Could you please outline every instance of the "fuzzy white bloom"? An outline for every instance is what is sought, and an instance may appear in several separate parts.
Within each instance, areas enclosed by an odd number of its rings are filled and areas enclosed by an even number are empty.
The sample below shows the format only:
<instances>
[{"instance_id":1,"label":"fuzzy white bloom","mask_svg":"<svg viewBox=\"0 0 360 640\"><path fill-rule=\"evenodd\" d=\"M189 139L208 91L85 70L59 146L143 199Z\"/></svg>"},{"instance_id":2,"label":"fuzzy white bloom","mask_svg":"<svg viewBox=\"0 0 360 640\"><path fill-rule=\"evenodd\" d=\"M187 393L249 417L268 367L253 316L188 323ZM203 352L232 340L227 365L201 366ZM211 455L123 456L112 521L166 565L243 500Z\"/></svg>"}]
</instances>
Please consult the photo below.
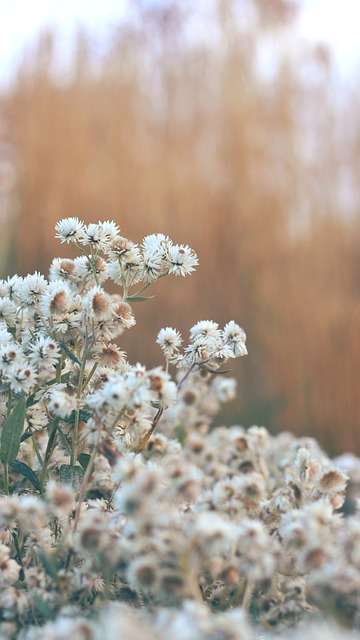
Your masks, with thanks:
<instances>
[{"instance_id":1,"label":"fuzzy white bloom","mask_svg":"<svg viewBox=\"0 0 360 640\"><path fill-rule=\"evenodd\" d=\"M24 361L24 355L19 345L15 344L12 340L4 343L0 346L0 372L5 373L8 369L17 364Z\"/></svg>"},{"instance_id":2,"label":"fuzzy white bloom","mask_svg":"<svg viewBox=\"0 0 360 640\"><path fill-rule=\"evenodd\" d=\"M172 245L169 249L168 255L169 273L173 274L176 276L185 276L191 274L195 269L198 264L198 259L194 251L187 245Z\"/></svg>"},{"instance_id":3,"label":"fuzzy white bloom","mask_svg":"<svg viewBox=\"0 0 360 640\"><path fill-rule=\"evenodd\" d=\"M58 258L54 258L50 266L49 275L49 280L54 281L61 280L71 284L72 286L74 282L77 282L77 278L74 274L75 266L75 261L71 259Z\"/></svg>"},{"instance_id":4,"label":"fuzzy white bloom","mask_svg":"<svg viewBox=\"0 0 360 640\"><path fill-rule=\"evenodd\" d=\"M220 402L228 402L234 399L236 395L236 382L235 378L226 378L219 376L214 379L212 386L217 398Z\"/></svg>"},{"instance_id":5,"label":"fuzzy white bloom","mask_svg":"<svg viewBox=\"0 0 360 640\"><path fill-rule=\"evenodd\" d=\"M21 290L22 306L33 306L38 304L42 296L45 292L47 287L47 283L44 277L40 273L36 272L33 274L29 275L24 278L22 283Z\"/></svg>"},{"instance_id":6,"label":"fuzzy white bloom","mask_svg":"<svg viewBox=\"0 0 360 640\"><path fill-rule=\"evenodd\" d=\"M162 258L165 259L168 254L169 250L173 243L169 237L161 233L156 233L144 237L142 244L144 256L147 254L157 253L161 254Z\"/></svg>"},{"instance_id":7,"label":"fuzzy white bloom","mask_svg":"<svg viewBox=\"0 0 360 640\"><path fill-rule=\"evenodd\" d=\"M0 322L0 348L4 345L8 345L9 343L13 341L12 335L9 332L7 328L6 323L2 322Z\"/></svg>"},{"instance_id":8,"label":"fuzzy white bloom","mask_svg":"<svg viewBox=\"0 0 360 640\"><path fill-rule=\"evenodd\" d=\"M39 369L45 368L46 369L50 369L55 366L61 356L61 351L59 346L52 338L45 336L39 336L34 342L29 345L29 354L28 356L31 363Z\"/></svg>"},{"instance_id":9,"label":"fuzzy white bloom","mask_svg":"<svg viewBox=\"0 0 360 640\"><path fill-rule=\"evenodd\" d=\"M52 414L61 417L65 417L69 416L76 407L76 396L69 392L65 384L58 384L49 389L46 395L47 404L48 408Z\"/></svg>"},{"instance_id":10,"label":"fuzzy white bloom","mask_svg":"<svg viewBox=\"0 0 360 640\"><path fill-rule=\"evenodd\" d=\"M177 330L170 327L167 327L160 330L157 336L156 343L159 345L167 359L171 358L174 354L174 352L179 350L182 342L182 338L180 333Z\"/></svg>"},{"instance_id":11,"label":"fuzzy white bloom","mask_svg":"<svg viewBox=\"0 0 360 640\"><path fill-rule=\"evenodd\" d=\"M34 367L24 359L18 362L14 361L14 363L8 368L4 374L4 380L10 387L14 393L30 392L36 383L37 379L37 373Z\"/></svg>"},{"instance_id":12,"label":"fuzzy white bloom","mask_svg":"<svg viewBox=\"0 0 360 640\"><path fill-rule=\"evenodd\" d=\"M15 276L8 277L6 281L7 289L7 296L18 306L21 302L21 287L22 289L23 278L17 275L13 275Z\"/></svg>"},{"instance_id":13,"label":"fuzzy white bloom","mask_svg":"<svg viewBox=\"0 0 360 640\"><path fill-rule=\"evenodd\" d=\"M106 238L106 243L112 243L116 241L120 236L120 230L118 226L114 221L108 221L110 220L106 221L102 221L104 222L99 221L99 223L98 223L101 228L105 238Z\"/></svg>"},{"instance_id":14,"label":"fuzzy white bloom","mask_svg":"<svg viewBox=\"0 0 360 640\"><path fill-rule=\"evenodd\" d=\"M163 273L164 269L164 263L163 259L162 254L156 251L149 253L150 252L144 253L143 258L144 263L143 270L142 279L148 282L153 282Z\"/></svg>"},{"instance_id":15,"label":"fuzzy white bloom","mask_svg":"<svg viewBox=\"0 0 360 640\"><path fill-rule=\"evenodd\" d=\"M99 286L95 286L90 289L83 299L82 305L86 318L98 322L110 319L113 311L112 306L112 300L109 294L108 294Z\"/></svg>"},{"instance_id":16,"label":"fuzzy white bloom","mask_svg":"<svg viewBox=\"0 0 360 640\"><path fill-rule=\"evenodd\" d=\"M111 261L120 262L130 255L132 250L136 245L131 241L124 237L120 236L115 238L104 248L104 252L108 257Z\"/></svg>"},{"instance_id":17,"label":"fuzzy white bloom","mask_svg":"<svg viewBox=\"0 0 360 640\"><path fill-rule=\"evenodd\" d=\"M117 261L111 261L108 265L108 275L117 285L129 287L140 282L143 276L143 259L139 251L135 246L127 253L120 263Z\"/></svg>"},{"instance_id":18,"label":"fuzzy white bloom","mask_svg":"<svg viewBox=\"0 0 360 640\"><path fill-rule=\"evenodd\" d=\"M0 298L0 321L4 322L11 327L15 325L17 313L15 304L7 297L3 297L5 298Z\"/></svg>"},{"instance_id":19,"label":"fuzzy white bloom","mask_svg":"<svg viewBox=\"0 0 360 640\"><path fill-rule=\"evenodd\" d=\"M38 403L27 408L25 418L25 429L31 432L35 432L44 429L47 425L49 421L48 417L44 409Z\"/></svg>"},{"instance_id":20,"label":"fuzzy white bloom","mask_svg":"<svg viewBox=\"0 0 360 640\"><path fill-rule=\"evenodd\" d=\"M202 340L207 338L219 340L221 339L221 333L219 329L219 326L216 322L207 320L199 321L190 329L190 337L192 341Z\"/></svg>"},{"instance_id":21,"label":"fuzzy white bloom","mask_svg":"<svg viewBox=\"0 0 360 640\"><path fill-rule=\"evenodd\" d=\"M223 337L224 343L229 346L233 354L233 357L237 357L247 355L247 350L245 345L246 339L246 334L242 328L237 324L233 321L229 321L225 326L222 333Z\"/></svg>"},{"instance_id":22,"label":"fuzzy white bloom","mask_svg":"<svg viewBox=\"0 0 360 640\"><path fill-rule=\"evenodd\" d=\"M74 259L74 266L73 275L74 281L78 283L79 287L82 291L87 286L95 285L95 280L93 270L94 269L97 277L97 281L100 285L109 277L107 269L107 263L99 256L95 259L92 255L91 258L96 263L92 266L89 260L86 256L80 256Z\"/></svg>"},{"instance_id":23,"label":"fuzzy white bloom","mask_svg":"<svg viewBox=\"0 0 360 640\"><path fill-rule=\"evenodd\" d=\"M41 297L41 301L40 303L41 309L46 319L54 315L58 315L66 312L69 308L71 303L72 293L68 285L60 280L61 281L54 281L49 283Z\"/></svg>"},{"instance_id":24,"label":"fuzzy white bloom","mask_svg":"<svg viewBox=\"0 0 360 640\"><path fill-rule=\"evenodd\" d=\"M84 245L90 245L93 247L102 249L108 242L108 235L106 229L100 224L92 223L87 225L83 229L82 236L80 239L80 243Z\"/></svg>"},{"instance_id":25,"label":"fuzzy white bloom","mask_svg":"<svg viewBox=\"0 0 360 640\"><path fill-rule=\"evenodd\" d=\"M57 232L54 237L61 240L61 243L79 242L83 236L84 224L76 217L71 217L60 220L54 227Z\"/></svg>"}]
</instances>

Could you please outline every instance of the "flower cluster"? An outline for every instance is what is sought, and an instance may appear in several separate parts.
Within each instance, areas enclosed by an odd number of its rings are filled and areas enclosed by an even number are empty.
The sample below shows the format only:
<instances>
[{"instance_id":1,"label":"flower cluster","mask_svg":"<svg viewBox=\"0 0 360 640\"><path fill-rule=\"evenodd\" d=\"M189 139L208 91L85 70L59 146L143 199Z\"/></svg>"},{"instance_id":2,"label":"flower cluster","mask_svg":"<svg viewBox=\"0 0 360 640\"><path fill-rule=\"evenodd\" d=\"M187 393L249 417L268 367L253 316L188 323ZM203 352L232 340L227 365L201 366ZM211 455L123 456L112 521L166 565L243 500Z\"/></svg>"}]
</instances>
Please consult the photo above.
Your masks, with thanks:
<instances>
[{"instance_id":1,"label":"flower cluster","mask_svg":"<svg viewBox=\"0 0 360 640\"><path fill-rule=\"evenodd\" d=\"M214 427L212 422L222 403L234 398L236 381L217 375L227 360L247 354L245 332L232 320L223 327L206 319L192 326L187 346L176 328L161 328L156 340L164 355L166 366L147 369L139 363L131 366L116 340L135 322L131 304L146 299L143 293L159 276L191 274L198 260L188 245L176 245L162 233L146 237L140 247L123 237L113 222L86 225L74 217L57 223L57 236L63 243L75 243L81 255L74 259L54 259L48 280L38 273L22 278L16 276L0 282L0 459L3 471L0 504L0 636L25 640L72 637L76 640L121 637L185 640L223 638L246 640L269 637L274 629L283 640L322 637L345 640L347 633L321 623L321 614L335 617L338 623L354 629L360 627L360 528L358 522L358 497L360 489L360 460L347 457L333 463L312 439L283 434L273 437L262 427ZM102 286L108 277L120 287L120 293L108 293ZM131 294L130 288L141 283L140 289Z\"/></svg>"}]
</instances>

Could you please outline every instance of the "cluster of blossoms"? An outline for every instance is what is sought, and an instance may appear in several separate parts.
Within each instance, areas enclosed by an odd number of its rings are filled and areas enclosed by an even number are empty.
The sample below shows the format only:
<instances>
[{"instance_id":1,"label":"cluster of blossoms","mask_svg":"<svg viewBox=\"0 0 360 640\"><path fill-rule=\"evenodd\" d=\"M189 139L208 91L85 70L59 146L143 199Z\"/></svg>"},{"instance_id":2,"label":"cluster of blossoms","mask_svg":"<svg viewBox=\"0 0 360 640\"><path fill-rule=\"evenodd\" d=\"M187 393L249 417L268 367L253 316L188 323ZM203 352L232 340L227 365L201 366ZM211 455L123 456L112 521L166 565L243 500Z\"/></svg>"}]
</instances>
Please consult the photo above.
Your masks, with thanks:
<instances>
[{"instance_id":1,"label":"cluster of blossoms","mask_svg":"<svg viewBox=\"0 0 360 640\"><path fill-rule=\"evenodd\" d=\"M360 488L360 461L347 457L333 464L312 439L296 439L288 433L273 437L262 427L213 427L212 420L222 404L235 396L235 381L216 375L227 360L247 354L245 332L232 320L221 329L215 321L201 321L191 328L189 343L184 347L178 330L168 327L161 329L156 339L165 356L165 366L148 370L140 364L130 365L116 340L135 323L131 304L147 298L141 294L160 276L191 274L198 260L187 245L175 245L162 233L146 237L140 247L123 237L113 222L85 225L76 218L68 218L56 224L57 238L76 245L81 255L73 260L58 258L52 262L49 280L37 273L0 282L0 459L3 470L0 503L0 636L12 640L60 640L70 636L76 640L98 640L102 637L190 640L224 639L247 640L270 637L275 629L282 639L320 638L347 639L348 632L322 624L320 614L333 615L344 627L360 627L360 533L357 496ZM120 287L120 293L109 294L102 286L107 277ZM128 289L140 283L140 289L131 294Z\"/></svg>"}]
</instances>

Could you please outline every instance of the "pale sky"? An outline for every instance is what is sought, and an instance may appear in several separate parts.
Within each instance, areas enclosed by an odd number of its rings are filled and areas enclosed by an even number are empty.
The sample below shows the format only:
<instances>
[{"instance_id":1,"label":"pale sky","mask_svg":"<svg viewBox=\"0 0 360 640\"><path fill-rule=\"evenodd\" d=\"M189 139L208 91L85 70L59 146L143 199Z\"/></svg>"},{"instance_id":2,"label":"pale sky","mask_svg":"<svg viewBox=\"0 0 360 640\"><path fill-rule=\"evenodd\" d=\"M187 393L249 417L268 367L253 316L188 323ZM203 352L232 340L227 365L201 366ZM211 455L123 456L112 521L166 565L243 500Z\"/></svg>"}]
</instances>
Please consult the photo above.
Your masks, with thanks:
<instances>
[{"instance_id":1,"label":"pale sky","mask_svg":"<svg viewBox=\"0 0 360 640\"><path fill-rule=\"evenodd\" d=\"M105 39L110 28L118 24L124 14L128 0L0 0L0 84L7 83L11 77L25 47L34 42L39 31L47 27L55 27L61 38L61 55L65 62L70 56L74 33L79 26L84 26L100 41ZM336 64L341 74L351 76L359 68L360 58L360 37L359 33L360 15L360 0L302 0L303 8L298 19L298 31L301 38L312 41L320 41L333 47ZM211 0L196 0L203 4Z\"/></svg>"}]
</instances>

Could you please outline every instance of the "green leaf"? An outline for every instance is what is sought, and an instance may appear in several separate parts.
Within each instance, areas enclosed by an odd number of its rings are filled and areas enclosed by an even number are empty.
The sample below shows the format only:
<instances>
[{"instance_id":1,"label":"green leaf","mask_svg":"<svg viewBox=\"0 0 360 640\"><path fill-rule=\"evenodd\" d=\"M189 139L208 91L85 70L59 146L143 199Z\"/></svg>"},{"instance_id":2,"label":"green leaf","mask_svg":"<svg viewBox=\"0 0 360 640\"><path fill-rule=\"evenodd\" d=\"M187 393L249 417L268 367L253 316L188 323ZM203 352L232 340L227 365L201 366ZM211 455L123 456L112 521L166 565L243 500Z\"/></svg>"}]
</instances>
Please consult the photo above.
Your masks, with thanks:
<instances>
[{"instance_id":1,"label":"green leaf","mask_svg":"<svg viewBox=\"0 0 360 640\"><path fill-rule=\"evenodd\" d=\"M47 552L40 548L37 553L40 559L47 574L54 579L56 579L57 575L57 567L53 557L52 558L52 554L47 553Z\"/></svg>"},{"instance_id":2,"label":"green leaf","mask_svg":"<svg viewBox=\"0 0 360 640\"><path fill-rule=\"evenodd\" d=\"M126 298L126 302L142 302L150 299L156 297L154 296L139 296L133 295L135 296L127 296Z\"/></svg>"},{"instance_id":3,"label":"green leaf","mask_svg":"<svg viewBox=\"0 0 360 640\"><path fill-rule=\"evenodd\" d=\"M55 617L55 612L50 608L48 604L39 594L33 592L32 597L32 598L38 610L46 620L54 620L56 616Z\"/></svg>"},{"instance_id":4,"label":"green leaf","mask_svg":"<svg viewBox=\"0 0 360 640\"><path fill-rule=\"evenodd\" d=\"M61 342L61 347L68 357L74 362L80 365L81 364L77 357L74 355L72 351L68 348L66 344L62 343Z\"/></svg>"},{"instance_id":5,"label":"green leaf","mask_svg":"<svg viewBox=\"0 0 360 640\"><path fill-rule=\"evenodd\" d=\"M79 462L83 470L86 471L89 461L91 457L90 454L82 453L77 457L78 462Z\"/></svg>"},{"instance_id":6,"label":"green leaf","mask_svg":"<svg viewBox=\"0 0 360 640\"><path fill-rule=\"evenodd\" d=\"M41 493L41 486L37 476L31 468L25 463L21 461L17 460L10 461L10 466L16 471L25 477L34 487L36 489Z\"/></svg>"},{"instance_id":7,"label":"green leaf","mask_svg":"<svg viewBox=\"0 0 360 640\"><path fill-rule=\"evenodd\" d=\"M183 425L179 424L175 429L175 436L178 441L182 444L184 443L186 435L186 431Z\"/></svg>"},{"instance_id":8,"label":"green leaf","mask_svg":"<svg viewBox=\"0 0 360 640\"><path fill-rule=\"evenodd\" d=\"M60 483L71 485L76 492L80 491L83 482L84 474L84 469L78 465L74 466L70 465L61 465L59 470L60 478Z\"/></svg>"},{"instance_id":9,"label":"green leaf","mask_svg":"<svg viewBox=\"0 0 360 640\"><path fill-rule=\"evenodd\" d=\"M3 427L1 435L1 446L0 459L3 464L6 464L16 459L20 446L20 441L25 419L26 403L26 398L24 395L14 407L7 419Z\"/></svg>"}]
</instances>

